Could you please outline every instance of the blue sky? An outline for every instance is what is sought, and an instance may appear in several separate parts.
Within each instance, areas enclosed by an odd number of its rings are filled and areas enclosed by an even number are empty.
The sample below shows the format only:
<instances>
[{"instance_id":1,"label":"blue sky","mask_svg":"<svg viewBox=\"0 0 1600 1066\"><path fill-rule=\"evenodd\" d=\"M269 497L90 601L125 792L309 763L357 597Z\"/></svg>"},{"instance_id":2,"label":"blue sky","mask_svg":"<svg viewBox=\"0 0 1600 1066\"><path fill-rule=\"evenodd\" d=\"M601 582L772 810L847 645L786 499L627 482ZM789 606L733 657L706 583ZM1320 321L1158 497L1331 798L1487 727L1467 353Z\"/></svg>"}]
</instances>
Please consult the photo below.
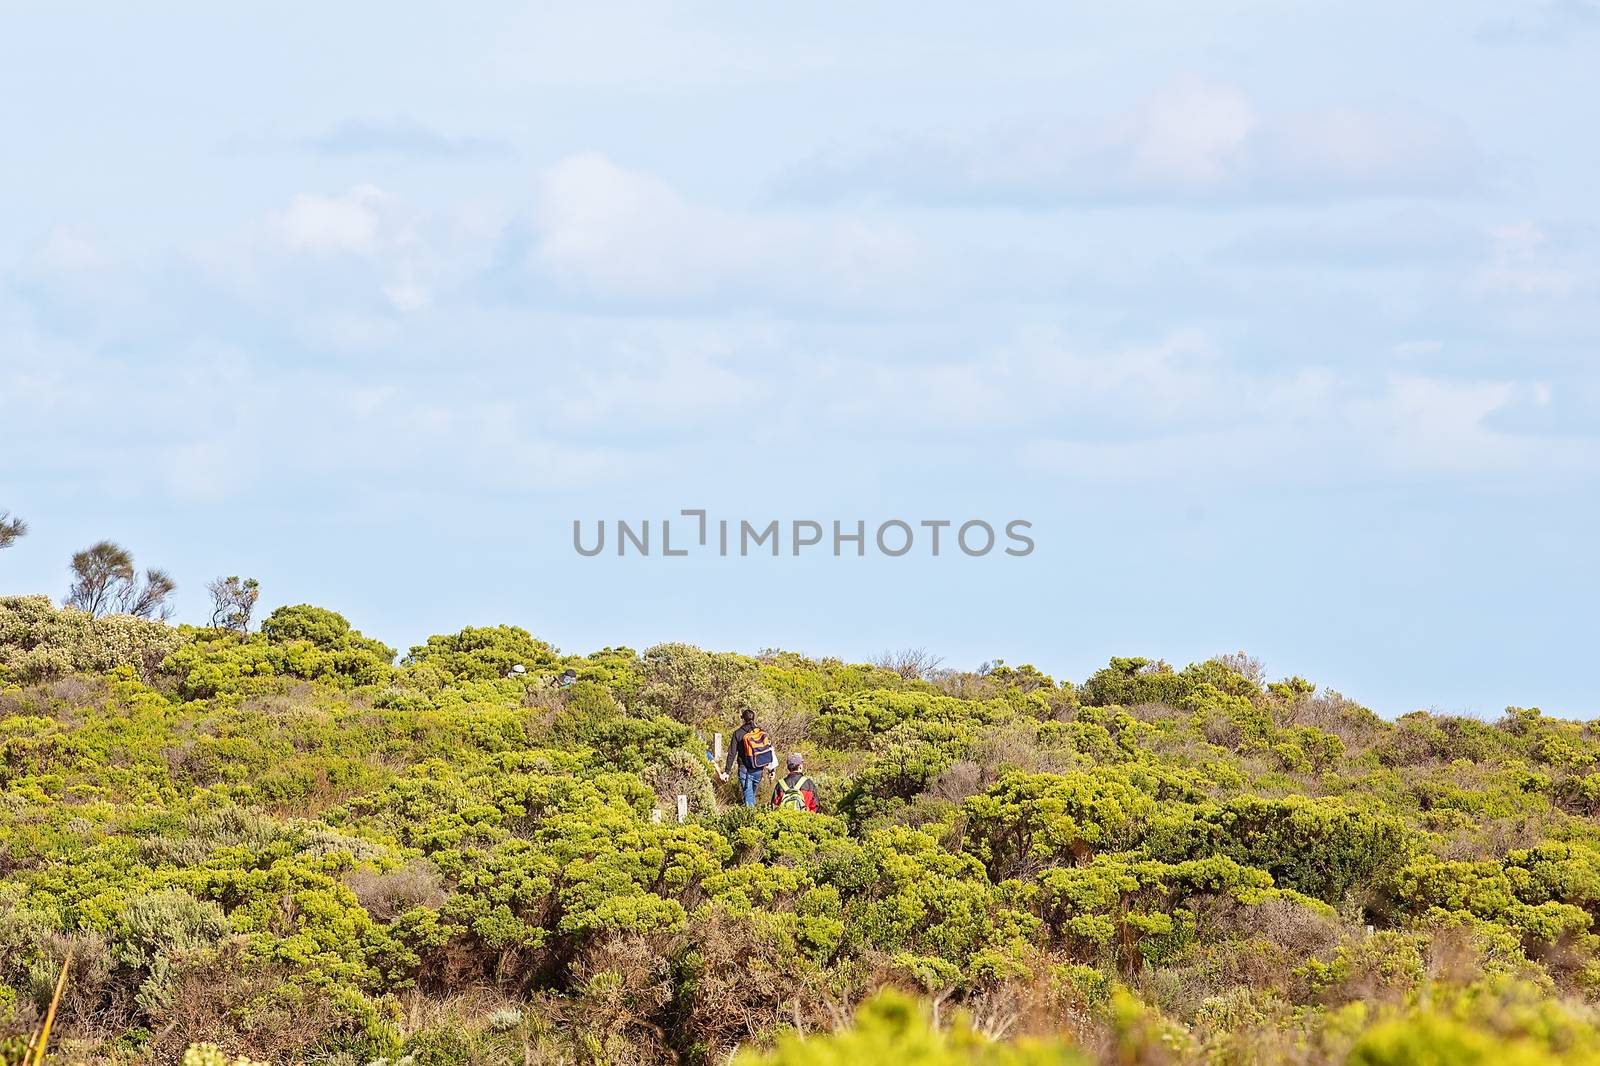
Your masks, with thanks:
<instances>
[{"instance_id":1,"label":"blue sky","mask_svg":"<svg viewBox=\"0 0 1600 1066\"><path fill-rule=\"evenodd\" d=\"M474 6L314 5L0 5L0 507L26 517L33 532L0 557L0 591L64 593L71 551L108 537L179 579L179 619L202 620L208 579L233 572L261 578L265 604L318 602L399 648L465 624L519 623L568 650L679 639L739 651L774 646L854 658L922 646L963 667L998 657L1080 680L1114 654L1189 660L1240 648L1391 714L1427 707L1492 716L1511 703L1600 718L1594 659L1600 419L1600 138L1600 5L1592 1L1339 4L1269 3ZM692 506L732 519L1030 519L1038 547L1030 557L580 559L570 548L572 520L664 518Z\"/></svg>"}]
</instances>

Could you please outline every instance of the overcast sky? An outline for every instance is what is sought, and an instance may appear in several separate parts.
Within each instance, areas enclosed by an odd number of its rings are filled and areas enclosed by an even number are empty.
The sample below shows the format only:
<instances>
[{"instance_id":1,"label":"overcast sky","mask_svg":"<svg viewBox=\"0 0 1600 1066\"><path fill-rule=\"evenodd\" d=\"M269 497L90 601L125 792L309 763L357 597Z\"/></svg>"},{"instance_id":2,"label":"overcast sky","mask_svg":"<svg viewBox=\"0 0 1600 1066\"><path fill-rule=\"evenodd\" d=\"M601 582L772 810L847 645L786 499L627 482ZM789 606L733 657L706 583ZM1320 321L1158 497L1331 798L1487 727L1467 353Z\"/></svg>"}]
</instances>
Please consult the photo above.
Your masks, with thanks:
<instances>
[{"instance_id":1,"label":"overcast sky","mask_svg":"<svg viewBox=\"0 0 1600 1066\"><path fill-rule=\"evenodd\" d=\"M568 651L679 640L750 652L772 645L856 659L921 646L964 668L998 657L1080 680L1114 654L1190 661L1239 648L1393 715L1424 707L1494 716L1508 703L1600 717L1595 618L1600 472L1599 4L1594 2L1224 3L1004 4L129 5L0 3L0 506L28 519L33 532L0 556L0 592L65 593L70 552L109 537L179 580L179 620L203 621L208 579L231 572L261 578L264 606L312 601L400 648L466 624L519 623ZM733 520L1031 520L1033 555L867 557L581 558L571 548L571 521L662 519L688 507Z\"/></svg>"}]
</instances>

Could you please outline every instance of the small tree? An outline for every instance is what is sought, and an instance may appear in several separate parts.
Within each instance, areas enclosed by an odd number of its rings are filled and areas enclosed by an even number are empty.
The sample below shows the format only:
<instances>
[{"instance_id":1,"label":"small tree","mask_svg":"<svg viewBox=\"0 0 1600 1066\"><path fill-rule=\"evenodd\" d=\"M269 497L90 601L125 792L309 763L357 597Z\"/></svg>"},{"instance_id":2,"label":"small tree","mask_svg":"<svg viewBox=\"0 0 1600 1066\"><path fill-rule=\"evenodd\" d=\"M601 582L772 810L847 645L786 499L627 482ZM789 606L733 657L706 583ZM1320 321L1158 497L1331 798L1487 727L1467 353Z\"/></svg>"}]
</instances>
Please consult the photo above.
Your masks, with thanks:
<instances>
[{"instance_id":1,"label":"small tree","mask_svg":"<svg viewBox=\"0 0 1600 1066\"><path fill-rule=\"evenodd\" d=\"M259 596L259 583L254 577L241 580L238 576L218 577L207 586L213 602L212 628L233 632L248 633L252 614Z\"/></svg>"},{"instance_id":2,"label":"small tree","mask_svg":"<svg viewBox=\"0 0 1600 1066\"><path fill-rule=\"evenodd\" d=\"M19 517L14 517L5 511L0 511L0 550L8 547L18 539L26 534L28 530L26 522Z\"/></svg>"},{"instance_id":3,"label":"small tree","mask_svg":"<svg viewBox=\"0 0 1600 1066\"><path fill-rule=\"evenodd\" d=\"M110 611L119 589L133 582L135 573L131 554L112 542L103 541L75 554L70 565L75 579L66 597L65 604L85 611L97 617Z\"/></svg>"},{"instance_id":4,"label":"small tree","mask_svg":"<svg viewBox=\"0 0 1600 1066\"><path fill-rule=\"evenodd\" d=\"M922 648L915 648L892 652L885 652L876 658L872 664L880 668L892 671L905 680L930 680L935 677L944 658L933 654Z\"/></svg>"},{"instance_id":5,"label":"small tree","mask_svg":"<svg viewBox=\"0 0 1600 1066\"><path fill-rule=\"evenodd\" d=\"M127 614L142 618L168 619L172 610L167 601L176 587L175 581L163 570L147 569L142 583L138 581L131 553L112 542L103 541L73 555L71 566L75 579L65 599L65 604L88 612L97 617L108 614Z\"/></svg>"}]
</instances>

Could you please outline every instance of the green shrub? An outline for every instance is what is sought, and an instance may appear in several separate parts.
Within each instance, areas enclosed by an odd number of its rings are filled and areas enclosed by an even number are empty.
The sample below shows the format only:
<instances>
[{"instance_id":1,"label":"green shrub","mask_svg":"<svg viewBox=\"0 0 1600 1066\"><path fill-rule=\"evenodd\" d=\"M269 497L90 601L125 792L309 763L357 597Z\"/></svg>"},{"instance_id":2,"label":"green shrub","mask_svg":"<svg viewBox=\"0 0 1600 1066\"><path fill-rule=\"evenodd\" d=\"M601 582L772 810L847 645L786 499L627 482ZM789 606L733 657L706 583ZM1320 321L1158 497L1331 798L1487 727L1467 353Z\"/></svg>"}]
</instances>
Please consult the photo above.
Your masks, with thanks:
<instances>
[{"instance_id":1,"label":"green shrub","mask_svg":"<svg viewBox=\"0 0 1600 1066\"><path fill-rule=\"evenodd\" d=\"M274 690L276 679L319 681L338 687L386 684L391 679L394 650L355 631L341 615L319 608L303 605L276 609L263 623L259 634L245 635L210 629L184 630L189 641L169 655L163 668L178 677L180 694L191 699L203 699L225 694Z\"/></svg>"},{"instance_id":2,"label":"green shrub","mask_svg":"<svg viewBox=\"0 0 1600 1066\"><path fill-rule=\"evenodd\" d=\"M1155 858L1175 862L1219 853L1239 863L1269 871L1277 885L1335 904L1364 884L1372 884L1405 861L1411 839L1402 819L1381 809L1358 807L1336 800L1289 797L1278 801L1245 795L1225 802L1173 812L1153 821L1144 842Z\"/></svg>"},{"instance_id":3,"label":"green shrub","mask_svg":"<svg viewBox=\"0 0 1600 1066\"><path fill-rule=\"evenodd\" d=\"M47 596L0 597L0 671L21 683L41 682L73 673L107 673L120 666L131 666L146 678L152 677L163 660L184 641L178 630L161 622L125 615L98 617L76 609L54 607Z\"/></svg>"},{"instance_id":4,"label":"green shrub","mask_svg":"<svg viewBox=\"0 0 1600 1066\"><path fill-rule=\"evenodd\" d=\"M1079 863L1098 851L1132 846L1144 823L1156 810L1155 801L1114 770L1106 768L1064 775L1008 772L984 794L967 799L964 809L967 819L966 849L980 859L996 881L1048 866Z\"/></svg>"},{"instance_id":5,"label":"green shrub","mask_svg":"<svg viewBox=\"0 0 1600 1066\"><path fill-rule=\"evenodd\" d=\"M491 680L505 677L514 665L522 665L528 671L536 674L556 664L555 649L519 627L502 625L482 628L468 627L449 635L430 637L424 644L410 648L405 663L432 668L449 681Z\"/></svg>"},{"instance_id":6,"label":"green shrub","mask_svg":"<svg viewBox=\"0 0 1600 1066\"><path fill-rule=\"evenodd\" d=\"M113 940L112 955L116 963L132 971L140 981L136 998L141 1008L153 1016L167 1006L168 984L174 959L214 946L233 929L230 922L217 903L199 900L182 890L167 890L133 897L122 910Z\"/></svg>"},{"instance_id":7,"label":"green shrub","mask_svg":"<svg viewBox=\"0 0 1600 1066\"><path fill-rule=\"evenodd\" d=\"M1078 689L1005 665L926 678L774 651L752 658L673 645L562 656L516 627L471 628L418 644L404 666L330 610L283 608L257 636L155 626L103 655L92 622L34 600L5 602L0 662L57 662L0 691L0 1037L37 1028L69 950L75 960L57 1022L63 1048L87 1061L177 1061L199 1040L269 1062L707 1062L875 1056L891 1061L1059 1061L1067 1045L1029 1046L1023 1036L1064 1032L1105 1062L1329 1065L1485 1052L1591 1062L1600 1045L1592 1004L1600 991L1600 836L1591 789L1600 729L1517 708L1495 724L1421 713L1394 726L1297 678L1261 688L1258 669L1236 656L1179 669L1118 659ZM727 789L713 789L699 729L727 729L745 704L756 706L822 785L822 813L731 807ZM906 990L866 1010L858 1027L824 1037L884 985ZM569 666L580 680L563 690L546 679ZM676 821L676 795L690 796L687 821Z\"/></svg>"}]
</instances>

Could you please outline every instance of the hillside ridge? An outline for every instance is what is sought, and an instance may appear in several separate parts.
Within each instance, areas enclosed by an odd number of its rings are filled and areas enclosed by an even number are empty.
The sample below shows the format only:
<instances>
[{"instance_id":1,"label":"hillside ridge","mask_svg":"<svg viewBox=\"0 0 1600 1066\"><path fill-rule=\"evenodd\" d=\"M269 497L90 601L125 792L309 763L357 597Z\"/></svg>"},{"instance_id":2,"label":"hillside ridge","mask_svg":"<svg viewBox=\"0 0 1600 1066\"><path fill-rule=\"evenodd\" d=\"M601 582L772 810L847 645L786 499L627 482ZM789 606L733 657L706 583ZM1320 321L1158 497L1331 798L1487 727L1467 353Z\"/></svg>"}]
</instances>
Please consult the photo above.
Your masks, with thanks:
<instances>
[{"instance_id":1,"label":"hillside ridge","mask_svg":"<svg viewBox=\"0 0 1600 1066\"><path fill-rule=\"evenodd\" d=\"M913 652L862 665L771 650L751 657L676 644L568 655L517 626L468 627L397 653L330 610L304 605L278 608L252 633L58 609L44 597L0 597L0 1034L0 1061L20 1060L69 953L73 959L51 1042L60 1061L405 1063L817 1063L883 1058L920 1063L1599 1063L1600 727L1512 706L1495 722L1418 711L1391 721L1298 676L1272 681L1242 653L1177 668L1155 659L1117 658L1079 683L999 662L960 672ZM750 810L707 755L748 710L815 781L819 812L770 809L770 778Z\"/></svg>"}]
</instances>

